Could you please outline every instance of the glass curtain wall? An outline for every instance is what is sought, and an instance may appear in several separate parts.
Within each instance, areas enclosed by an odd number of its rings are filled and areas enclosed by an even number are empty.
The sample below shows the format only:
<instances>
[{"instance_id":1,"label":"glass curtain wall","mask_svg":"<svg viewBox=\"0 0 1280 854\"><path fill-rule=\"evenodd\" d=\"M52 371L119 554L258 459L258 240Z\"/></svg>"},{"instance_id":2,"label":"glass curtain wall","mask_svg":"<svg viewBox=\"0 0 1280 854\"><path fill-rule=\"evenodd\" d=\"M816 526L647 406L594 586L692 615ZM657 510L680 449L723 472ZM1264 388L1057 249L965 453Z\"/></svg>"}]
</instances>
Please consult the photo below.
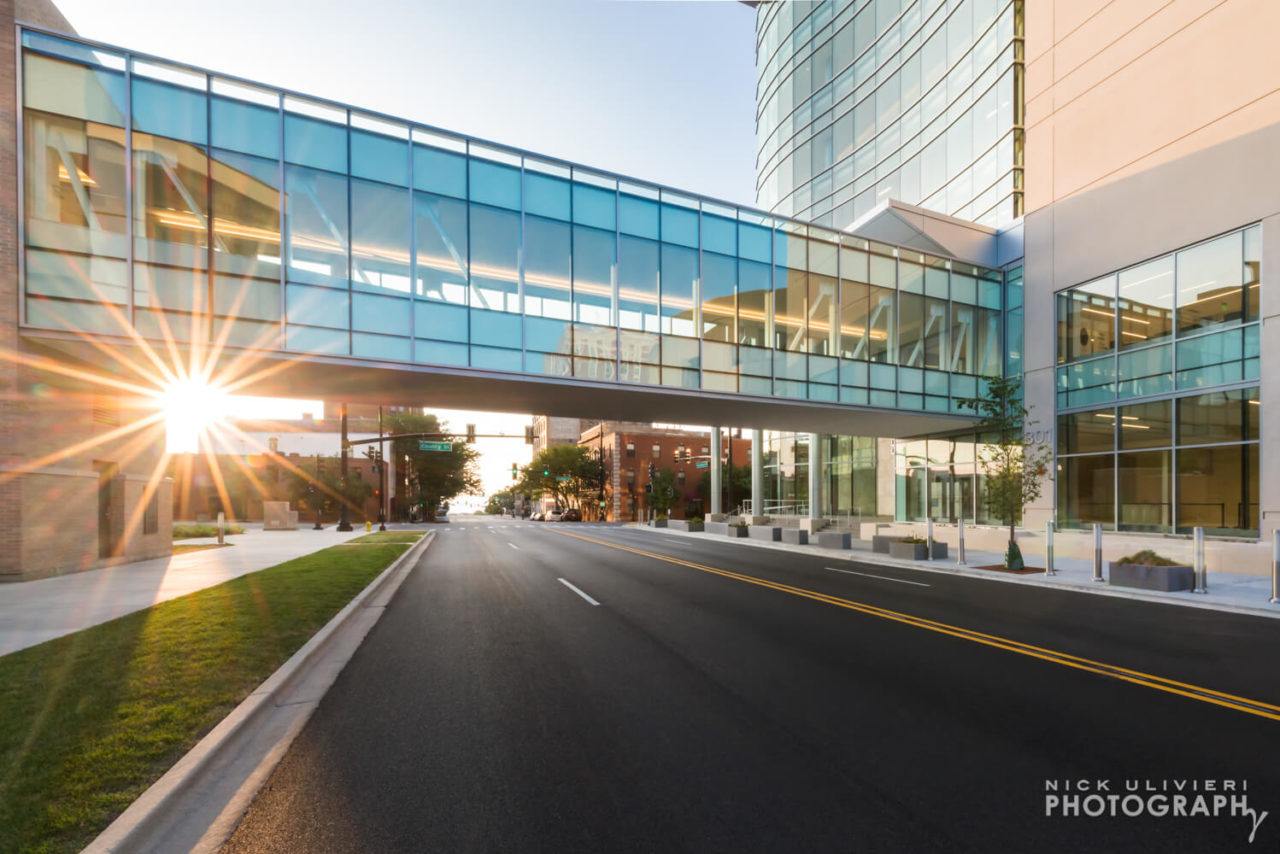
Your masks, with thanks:
<instances>
[{"instance_id":1,"label":"glass curtain wall","mask_svg":"<svg viewBox=\"0 0 1280 854\"><path fill-rule=\"evenodd\" d=\"M977 377L1002 371L1001 273L707 200L334 105L24 30L23 75L24 323L35 326L189 341L513 372L940 412L957 411L956 399L974 393ZM1211 316L1203 311L1185 322L1204 327Z\"/></svg>"},{"instance_id":2,"label":"glass curtain wall","mask_svg":"<svg viewBox=\"0 0 1280 854\"><path fill-rule=\"evenodd\" d=\"M874 516L876 512L876 440L872 437L823 435L820 473L820 514L827 517L850 516ZM764 458L764 497L771 512L794 513L808 510L809 438L807 434L767 431L765 435Z\"/></svg>"}]
</instances>

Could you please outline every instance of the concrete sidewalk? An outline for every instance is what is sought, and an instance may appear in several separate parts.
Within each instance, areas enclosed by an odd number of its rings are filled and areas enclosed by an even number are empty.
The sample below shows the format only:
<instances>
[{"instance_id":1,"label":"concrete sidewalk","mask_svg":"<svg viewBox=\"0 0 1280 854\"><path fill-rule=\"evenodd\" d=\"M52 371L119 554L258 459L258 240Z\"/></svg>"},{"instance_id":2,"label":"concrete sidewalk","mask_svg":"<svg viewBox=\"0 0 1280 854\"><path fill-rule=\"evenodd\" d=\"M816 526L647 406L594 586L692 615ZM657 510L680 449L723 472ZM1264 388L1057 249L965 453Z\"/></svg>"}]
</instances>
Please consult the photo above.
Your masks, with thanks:
<instances>
[{"instance_id":1,"label":"concrete sidewalk","mask_svg":"<svg viewBox=\"0 0 1280 854\"><path fill-rule=\"evenodd\" d=\"M330 527L322 531L306 530L265 532L260 527L227 537L230 547L205 550L30 581L0 585L0 656L185 595L363 535L363 528L342 534ZM191 544L215 541L209 538L178 541Z\"/></svg>"},{"instance_id":2,"label":"concrete sidewalk","mask_svg":"<svg viewBox=\"0 0 1280 854\"><path fill-rule=\"evenodd\" d=\"M1092 581L1092 561L1075 558L1055 557L1055 576L1040 573L1021 575L976 568L1002 564L1004 554L966 549L966 565L956 564L955 549L951 548L947 558L929 561L913 561L893 558L886 554L874 553L869 540L854 540L849 551L754 540L748 538L732 539L716 535L650 528L638 524L631 527L661 535L734 543L839 561L843 560L926 571L956 574L998 582L1028 584L1124 598L1280 618L1280 604L1270 604L1271 583L1269 577L1214 571L1208 573L1208 593L1162 592L1115 586ZM1044 566L1044 556L1024 551L1028 566ZM1104 560L1103 575L1107 575L1107 566Z\"/></svg>"}]
</instances>

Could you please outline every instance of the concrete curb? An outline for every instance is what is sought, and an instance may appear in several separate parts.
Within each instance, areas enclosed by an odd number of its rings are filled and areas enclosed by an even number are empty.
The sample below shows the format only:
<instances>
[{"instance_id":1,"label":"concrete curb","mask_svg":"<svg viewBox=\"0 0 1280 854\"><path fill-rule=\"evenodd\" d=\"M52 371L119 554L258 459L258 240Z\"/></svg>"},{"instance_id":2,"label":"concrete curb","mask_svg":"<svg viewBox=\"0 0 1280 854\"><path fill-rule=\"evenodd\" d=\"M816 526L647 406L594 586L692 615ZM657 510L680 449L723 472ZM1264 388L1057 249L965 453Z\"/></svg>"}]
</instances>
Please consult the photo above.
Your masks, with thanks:
<instances>
[{"instance_id":1,"label":"concrete curb","mask_svg":"<svg viewBox=\"0 0 1280 854\"><path fill-rule=\"evenodd\" d=\"M129 852L178 850L215 851L229 837L254 796L303 726L318 702L381 613L411 569L431 545L437 532L431 531L397 558L135 801L83 850L87 852ZM233 767L242 779L238 785L233 783L224 804L208 803L204 791L219 788L217 777ZM277 722L270 713L290 707L288 718ZM287 697L310 686L313 696ZM341 661L325 661L331 652L346 655ZM183 804L184 799L194 801L195 809ZM350 636L349 628L358 631L358 637ZM347 641L347 652L338 641Z\"/></svg>"},{"instance_id":2,"label":"concrete curb","mask_svg":"<svg viewBox=\"0 0 1280 854\"><path fill-rule=\"evenodd\" d=\"M805 551L789 545L742 538L736 539L705 534L693 534L661 528L661 535L716 542L732 543L825 559L875 564L999 583L1023 584L1053 590L1134 600L1152 603L1276 619L1280 619L1280 606L1265 602L1252 606L1221 602L1205 601L1201 598L1175 598L1171 595L1162 595L1123 589L1092 583L1086 584L1070 581L1047 581L1038 575L1011 575L944 564L942 560L926 563L895 559L883 554L858 551L830 550L818 551L816 546L811 546ZM635 526L636 530L659 533L659 529Z\"/></svg>"}]
</instances>

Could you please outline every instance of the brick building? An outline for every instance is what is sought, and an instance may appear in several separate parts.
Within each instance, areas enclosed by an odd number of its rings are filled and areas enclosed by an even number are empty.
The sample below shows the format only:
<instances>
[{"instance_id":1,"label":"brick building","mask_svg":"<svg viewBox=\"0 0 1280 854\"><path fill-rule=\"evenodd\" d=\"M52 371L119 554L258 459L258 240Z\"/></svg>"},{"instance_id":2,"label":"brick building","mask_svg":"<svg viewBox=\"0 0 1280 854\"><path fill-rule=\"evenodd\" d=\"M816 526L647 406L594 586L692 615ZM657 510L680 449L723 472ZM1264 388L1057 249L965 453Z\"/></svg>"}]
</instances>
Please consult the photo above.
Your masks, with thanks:
<instances>
[{"instance_id":1,"label":"brick building","mask_svg":"<svg viewBox=\"0 0 1280 854\"><path fill-rule=\"evenodd\" d=\"M711 434L697 431L657 427L647 424L605 421L581 433L579 443L594 450L602 450L608 474L605 493L607 521L635 521L644 517L650 508L648 486L650 463L655 471L670 470L674 473L677 496L671 510L672 517L677 518L706 513L698 485L709 468ZM732 441L732 462L735 467L749 465L751 445L750 438L730 438L726 432L720 451L721 459L728 463Z\"/></svg>"}]
</instances>

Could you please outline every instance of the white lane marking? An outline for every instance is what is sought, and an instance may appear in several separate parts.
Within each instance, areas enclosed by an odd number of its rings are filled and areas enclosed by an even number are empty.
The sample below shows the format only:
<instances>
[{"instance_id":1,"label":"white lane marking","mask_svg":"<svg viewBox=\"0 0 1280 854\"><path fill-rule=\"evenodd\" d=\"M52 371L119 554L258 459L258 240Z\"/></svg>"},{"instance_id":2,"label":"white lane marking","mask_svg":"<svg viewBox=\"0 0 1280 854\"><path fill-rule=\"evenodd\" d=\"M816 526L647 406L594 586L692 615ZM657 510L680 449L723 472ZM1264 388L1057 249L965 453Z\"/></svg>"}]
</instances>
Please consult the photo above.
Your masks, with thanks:
<instances>
[{"instance_id":1,"label":"white lane marking","mask_svg":"<svg viewBox=\"0 0 1280 854\"><path fill-rule=\"evenodd\" d=\"M519 547L514 544L510 542L507 542L507 545L516 550L519 550Z\"/></svg>"},{"instance_id":2,"label":"white lane marking","mask_svg":"<svg viewBox=\"0 0 1280 854\"><path fill-rule=\"evenodd\" d=\"M593 606L598 606L600 603L564 578L557 578L561 583L574 592Z\"/></svg>"},{"instance_id":3,"label":"white lane marking","mask_svg":"<svg viewBox=\"0 0 1280 854\"><path fill-rule=\"evenodd\" d=\"M826 567L827 570L848 574L888 581L918 586L930 587L931 585L926 583L878 575L831 567Z\"/></svg>"}]
</instances>

